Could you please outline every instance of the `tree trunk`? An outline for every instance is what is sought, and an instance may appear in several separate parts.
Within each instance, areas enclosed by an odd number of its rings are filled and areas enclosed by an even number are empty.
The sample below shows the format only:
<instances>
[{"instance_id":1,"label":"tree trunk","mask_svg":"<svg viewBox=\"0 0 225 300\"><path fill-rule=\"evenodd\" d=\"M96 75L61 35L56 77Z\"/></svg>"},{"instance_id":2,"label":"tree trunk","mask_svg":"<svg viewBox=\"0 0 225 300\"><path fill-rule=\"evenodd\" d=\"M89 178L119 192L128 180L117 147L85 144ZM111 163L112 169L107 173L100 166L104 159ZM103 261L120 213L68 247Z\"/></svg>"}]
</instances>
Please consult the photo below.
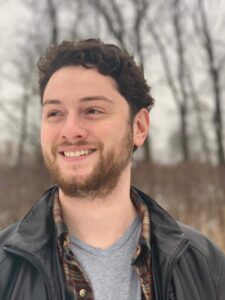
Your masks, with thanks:
<instances>
[{"instance_id":1,"label":"tree trunk","mask_svg":"<svg viewBox=\"0 0 225 300\"><path fill-rule=\"evenodd\" d=\"M219 84L219 75L218 70L212 70L213 87L215 100L215 113L214 117L215 131L217 142L217 150L218 160L221 165L225 165L224 147L223 142L223 128L222 115L221 102L222 102Z\"/></svg>"},{"instance_id":2,"label":"tree trunk","mask_svg":"<svg viewBox=\"0 0 225 300\"><path fill-rule=\"evenodd\" d=\"M189 155L188 138L187 121L187 116L186 107L184 106L182 106L180 110L181 122L181 146L182 150L183 158L184 161L188 161L190 159Z\"/></svg>"}]
</instances>

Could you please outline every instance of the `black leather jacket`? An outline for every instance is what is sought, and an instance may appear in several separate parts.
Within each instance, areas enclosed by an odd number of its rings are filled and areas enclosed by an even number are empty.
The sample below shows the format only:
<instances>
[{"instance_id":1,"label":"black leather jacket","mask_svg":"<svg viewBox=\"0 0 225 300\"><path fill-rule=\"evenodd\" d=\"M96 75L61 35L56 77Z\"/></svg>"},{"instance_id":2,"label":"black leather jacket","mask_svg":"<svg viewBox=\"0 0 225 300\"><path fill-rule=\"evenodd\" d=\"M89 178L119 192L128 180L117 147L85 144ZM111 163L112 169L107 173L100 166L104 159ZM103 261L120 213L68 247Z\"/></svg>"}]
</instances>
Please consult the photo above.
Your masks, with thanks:
<instances>
[{"instance_id":1,"label":"black leather jacket","mask_svg":"<svg viewBox=\"0 0 225 300\"><path fill-rule=\"evenodd\" d=\"M146 195L138 191L150 209L151 220L152 268L155 300L225 300L225 256L215 245L195 230L183 225L177 223L160 207L151 199ZM64 281L63 274L56 248L52 212L52 194L55 188L51 188L42 197L23 220L7 228L0 232L0 300L69 300L64 289Z\"/></svg>"}]
</instances>

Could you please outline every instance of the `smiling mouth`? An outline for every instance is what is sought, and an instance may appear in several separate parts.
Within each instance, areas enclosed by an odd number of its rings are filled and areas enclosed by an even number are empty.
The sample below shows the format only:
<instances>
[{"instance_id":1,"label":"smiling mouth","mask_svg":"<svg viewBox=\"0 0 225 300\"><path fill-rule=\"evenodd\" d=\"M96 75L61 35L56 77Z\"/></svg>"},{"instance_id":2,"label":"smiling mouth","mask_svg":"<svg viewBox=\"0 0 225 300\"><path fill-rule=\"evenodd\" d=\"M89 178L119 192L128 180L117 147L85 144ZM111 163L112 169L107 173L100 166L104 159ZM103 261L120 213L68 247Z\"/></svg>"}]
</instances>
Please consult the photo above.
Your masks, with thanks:
<instances>
[{"instance_id":1,"label":"smiling mouth","mask_svg":"<svg viewBox=\"0 0 225 300\"><path fill-rule=\"evenodd\" d=\"M88 155L96 151L95 149L87 149L89 150L73 151L65 151L61 152L62 155L66 157L79 157Z\"/></svg>"}]
</instances>

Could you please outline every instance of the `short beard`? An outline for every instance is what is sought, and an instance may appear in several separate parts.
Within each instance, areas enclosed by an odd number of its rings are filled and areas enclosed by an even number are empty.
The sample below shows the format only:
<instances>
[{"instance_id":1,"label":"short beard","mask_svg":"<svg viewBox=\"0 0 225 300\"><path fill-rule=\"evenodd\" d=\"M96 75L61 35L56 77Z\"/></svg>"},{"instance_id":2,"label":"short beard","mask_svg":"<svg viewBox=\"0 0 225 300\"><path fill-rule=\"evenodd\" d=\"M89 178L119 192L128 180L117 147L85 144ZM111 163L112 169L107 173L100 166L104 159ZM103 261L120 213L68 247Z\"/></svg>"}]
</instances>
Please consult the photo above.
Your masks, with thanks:
<instances>
[{"instance_id":1,"label":"short beard","mask_svg":"<svg viewBox=\"0 0 225 300\"><path fill-rule=\"evenodd\" d=\"M103 151L102 153L103 146L98 148L100 155L98 162L89 176L83 180L78 178L75 176L67 178L63 175L56 163L56 158L53 162L48 156L49 155L44 155L45 164L50 174L54 181L57 185L63 192L67 196L71 197L92 199L96 198L101 198L111 193L116 186L118 182L123 170L127 167L131 159L133 147L133 134L130 128L122 140L123 144L119 144L114 146L110 151L103 156Z\"/></svg>"}]
</instances>

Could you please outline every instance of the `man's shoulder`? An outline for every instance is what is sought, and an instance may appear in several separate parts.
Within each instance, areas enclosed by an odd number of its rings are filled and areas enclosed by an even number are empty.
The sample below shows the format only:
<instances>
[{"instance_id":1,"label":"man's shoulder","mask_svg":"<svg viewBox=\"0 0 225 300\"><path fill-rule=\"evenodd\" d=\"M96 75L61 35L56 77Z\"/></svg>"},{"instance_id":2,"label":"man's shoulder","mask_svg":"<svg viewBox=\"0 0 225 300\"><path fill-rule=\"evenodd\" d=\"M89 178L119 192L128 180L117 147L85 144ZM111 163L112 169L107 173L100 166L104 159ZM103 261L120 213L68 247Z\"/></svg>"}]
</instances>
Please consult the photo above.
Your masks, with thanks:
<instances>
[{"instance_id":1,"label":"man's shoulder","mask_svg":"<svg viewBox=\"0 0 225 300\"><path fill-rule=\"evenodd\" d=\"M10 225L0 230L0 247L4 246L5 242L6 241L7 241L10 236L18 229L20 222L21 221L17 221L17 222Z\"/></svg>"},{"instance_id":2,"label":"man's shoulder","mask_svg":"<svg viewBox=\"0 0 225 300\"><path fill-rule=\"evenodd\" d=\"M0 263L4 260L5 256L5 254L4 247L9 238L14 234L17 229L19 225L20 221L17 222L5 228L0 230Z\"/></svg>"},{"instance_id":3,"label":"man's shoulder","mask_svg":"<svg viewBox=\"0 0 225 300\"><path fill-rule=\"evenodd\" d=\"M224 279L225 281L225 256L224 252L207 237L203 234L197 230L189 226L177 222L189 242L186 250L184 254L181 259L183 261L179 264L188 267L197 274L199 278L205 279L210 277L217 295L223 296L225 292ZM218 299L224 299L218 297Z\"/></svg>"},{"instance_id":4,"label":"man's shoulder","mask_svg":"<svg viewBox=\"0 0 225 300\"><path fill-rule=\"evenodd\" d=\"M211 256L212 252L221 252L222 255L225 259L225 254L217 247L215 243L202 233L196 229L188 225L178 222L177 222L185 236L188 240L189 242L189 246L193 249L194 249L200 253L205 256Z\"/></svg>"},{"instance_id":5,"label":"man's shoulder","mask_svg":"<svg viewBox=\"0 0 225 300\"><path fill-rule=\"evenodd\" d=\"M25 216L20 220L12 224L5 228L0 230L0 252L9 239L11 240L14 238L13 235L17 235L19 232L20 236L20 237L24 237L28 235L32 236L35 235L35 231L32 232L36 224L43 225L43 224L45 220L45 229L48 225L48 214L51 209L52 209L51 202L48 201L52 194L55 189L55 185L46 191L34 204Z\"/></svg>"}]
</instances>

